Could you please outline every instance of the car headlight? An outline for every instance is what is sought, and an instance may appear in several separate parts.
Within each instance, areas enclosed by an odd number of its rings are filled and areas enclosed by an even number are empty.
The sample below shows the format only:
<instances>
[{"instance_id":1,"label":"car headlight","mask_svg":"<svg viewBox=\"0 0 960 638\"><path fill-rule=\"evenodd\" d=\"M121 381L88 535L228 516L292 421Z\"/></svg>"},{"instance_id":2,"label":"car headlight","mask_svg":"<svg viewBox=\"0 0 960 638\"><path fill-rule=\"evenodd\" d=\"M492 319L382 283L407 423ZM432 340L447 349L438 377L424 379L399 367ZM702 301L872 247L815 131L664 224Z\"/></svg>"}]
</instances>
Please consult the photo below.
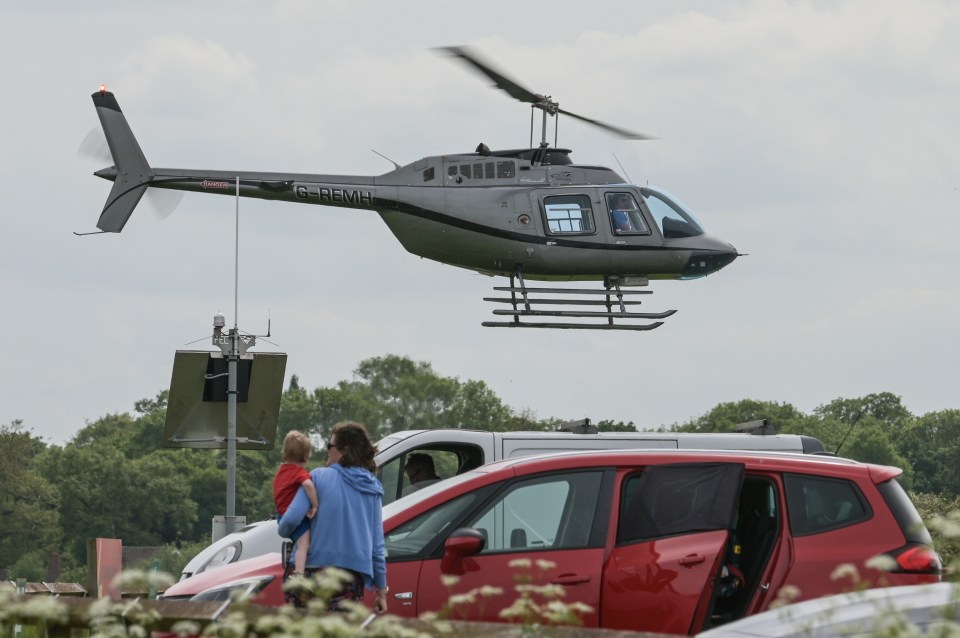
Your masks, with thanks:
<instances>
[{"instance_id":1,"label":"car headlight","mask_svg":"<svg viewBox=\"0 0 960 638\"><path fill-rule=\"evenodd\" d=\"M216 552L207 562L197 569L195 573L199 573L224 565L234 562L239 559L241 553L242 545L239 541L234 541Z\"/></svg>"},{"instance_id":2,"label":"car headlight","mask_svg":"<svg viewBox=\"0 0 960 638\"><path fill-rule=\"evenodd\" d=\"M220 601L249 599L264 589L274 578L273 574L264 576L252 577L234 581L205 590L193 596L188 600L195 601Z\"/></svg>"}]
</instances>

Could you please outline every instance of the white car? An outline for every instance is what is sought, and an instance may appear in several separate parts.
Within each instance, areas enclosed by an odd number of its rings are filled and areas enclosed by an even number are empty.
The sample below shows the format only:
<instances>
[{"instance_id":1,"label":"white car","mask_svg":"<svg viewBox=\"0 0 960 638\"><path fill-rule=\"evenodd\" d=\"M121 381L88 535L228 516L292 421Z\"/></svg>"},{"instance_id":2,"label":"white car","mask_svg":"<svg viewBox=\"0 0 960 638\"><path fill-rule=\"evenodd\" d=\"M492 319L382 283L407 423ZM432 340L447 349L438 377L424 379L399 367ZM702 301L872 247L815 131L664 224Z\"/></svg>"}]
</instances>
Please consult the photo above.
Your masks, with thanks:
<instances>
[{"instance_id":1,"label":"white car","mask_svg":"<svg viewBox=\"0 0 960 638\"><path fill-rule=\"evenodd\" d=\"M283 541L278 532L278 525L276 519L268 519L247 525L237 531L227 535L205 548L189 561L182 571L180 580L205 571L240 560L272 552L279 552Z\"/></svg>"},{"instance_id":2,"label":"white car","mask_svg":"<svg viewBox=\"0 0 960 638\"><path fill-rule=\"evenodd\" d=\"M805 638L809 637L866 638L885 636L956 635L958 613L960 609L960 591L956 583L939 583L870 589L809 600L756 614L698 634L696 638ZM944 625L949 625L947 632L943 631Z\"/></svg>"}]
</instances>

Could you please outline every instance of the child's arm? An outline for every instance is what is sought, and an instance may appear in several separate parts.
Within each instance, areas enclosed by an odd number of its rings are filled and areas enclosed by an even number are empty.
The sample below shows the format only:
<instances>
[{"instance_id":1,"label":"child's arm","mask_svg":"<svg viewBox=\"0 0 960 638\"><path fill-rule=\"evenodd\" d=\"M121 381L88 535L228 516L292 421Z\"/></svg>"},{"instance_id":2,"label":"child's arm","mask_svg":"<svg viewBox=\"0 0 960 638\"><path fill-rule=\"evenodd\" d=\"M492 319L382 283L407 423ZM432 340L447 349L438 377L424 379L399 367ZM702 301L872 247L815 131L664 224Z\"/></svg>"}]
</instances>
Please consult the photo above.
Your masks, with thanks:
<instances>
[{"instance_id":1,"label":"child's arm","mask_svg":"<svg viewBox=\"0 0 960 638\"><path fill-rule=\"evenodd\" d=\"M318 507L318 498L315 485L313 483L312 479L307 479L301 484L309 500L310 507L306 515L307 519L312 519L316 514Z\"/></svg>"}]
</instances>

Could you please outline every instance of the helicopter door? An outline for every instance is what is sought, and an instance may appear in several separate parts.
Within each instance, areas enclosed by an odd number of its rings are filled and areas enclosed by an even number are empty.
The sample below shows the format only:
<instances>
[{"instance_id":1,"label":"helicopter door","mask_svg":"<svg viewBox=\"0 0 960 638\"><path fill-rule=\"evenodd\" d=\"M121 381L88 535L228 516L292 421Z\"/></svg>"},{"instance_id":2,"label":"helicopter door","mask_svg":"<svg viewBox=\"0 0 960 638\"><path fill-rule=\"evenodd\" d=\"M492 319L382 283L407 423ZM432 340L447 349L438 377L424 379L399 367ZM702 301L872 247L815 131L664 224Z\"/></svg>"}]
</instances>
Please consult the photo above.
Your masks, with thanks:
<instances>
[{"instance_id":1,"label":"helicopter door","mask_svg":"<svg viewBox=\"0 0 960 638\"><path fill-rule=\"evenodd\" d=\"M610 251L611 265L614 271L625 275L636 274L645 274L644 258L648 258L653 254L643 249L662 245L662 240L659 234L653 231L652 219L640 204L642 198L630 189L610 189L602 192L600 199L602 203L604 232L608 234L609 240L614 249Z\"/></svg>"},{"instance_id":2,"label":"helicopter door","mask_svg":"<svg viewBox=\"0 0 960 638\"><path fill-rule=\"evenodd\" d=\"M598 197L597 189L592 187L577 188L537 189L531 192L531 202L541 224L541 232L545 240L542 253L545 266L557 273L576 273L607 272L609 268L609 251L605 249L609 241L609 235L600 228L606 214Z\"/></svg>"}]
</instances>

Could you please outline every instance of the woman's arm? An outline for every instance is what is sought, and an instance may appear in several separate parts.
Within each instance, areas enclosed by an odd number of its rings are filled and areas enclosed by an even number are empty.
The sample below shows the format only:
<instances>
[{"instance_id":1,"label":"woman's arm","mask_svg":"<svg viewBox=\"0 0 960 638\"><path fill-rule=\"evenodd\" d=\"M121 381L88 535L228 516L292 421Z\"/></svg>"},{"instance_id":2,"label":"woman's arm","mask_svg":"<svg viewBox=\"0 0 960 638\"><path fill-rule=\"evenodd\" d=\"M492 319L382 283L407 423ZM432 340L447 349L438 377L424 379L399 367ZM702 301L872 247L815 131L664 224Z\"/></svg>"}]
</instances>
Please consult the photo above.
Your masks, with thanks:
<instances>
[{"instance_id":1,"label":"woman's arm","mask_svg":"<svg viewBox=\"0 0 960 638\"><path fill-rule=\"evenodd\" d=\"M302 486L298 490L296 495L287 510L279 521L279 533L281 537L288 538L290 537L304 518L309 510L311 505L306 493Z\"/></svg>"}]
</instances>

